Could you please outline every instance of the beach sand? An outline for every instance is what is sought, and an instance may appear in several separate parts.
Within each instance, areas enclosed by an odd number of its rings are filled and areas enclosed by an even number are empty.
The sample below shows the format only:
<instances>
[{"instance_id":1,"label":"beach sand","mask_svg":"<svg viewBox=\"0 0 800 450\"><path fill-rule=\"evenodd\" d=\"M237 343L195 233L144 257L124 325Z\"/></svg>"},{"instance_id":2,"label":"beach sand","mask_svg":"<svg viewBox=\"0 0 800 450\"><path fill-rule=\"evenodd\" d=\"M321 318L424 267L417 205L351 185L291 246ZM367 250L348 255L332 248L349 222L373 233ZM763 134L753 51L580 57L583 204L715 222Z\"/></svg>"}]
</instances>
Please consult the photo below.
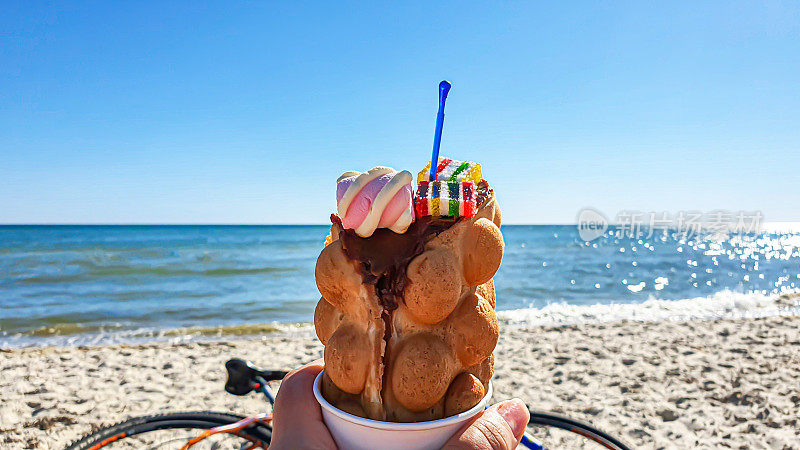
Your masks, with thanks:
<instances>
[{"instance_id":1,"label":"beach sand","mask_svg":"<svg viewBox=\"0 0 800 450\"><path fill-rule=\"evenodd\" d=\"M800 316L747 319L677 322L624 322L530 329L503 326L496 353L495 400L522 397L532 408L553 411L586 421L624 439L635 448L800 448ZM177 410L215 410L254 414L266 409L261 396L235 397L224 392L224 362L231 357L248 358L264 368L291 368L321 356L323 348L309 332L293 335L217 342L159 343L82 348L37 348L0 350L0 448L59 448L95 428L138 415ZM546 442L552 448L573 448L576 444L557 436Z\"/></svg>"}]
</instances>

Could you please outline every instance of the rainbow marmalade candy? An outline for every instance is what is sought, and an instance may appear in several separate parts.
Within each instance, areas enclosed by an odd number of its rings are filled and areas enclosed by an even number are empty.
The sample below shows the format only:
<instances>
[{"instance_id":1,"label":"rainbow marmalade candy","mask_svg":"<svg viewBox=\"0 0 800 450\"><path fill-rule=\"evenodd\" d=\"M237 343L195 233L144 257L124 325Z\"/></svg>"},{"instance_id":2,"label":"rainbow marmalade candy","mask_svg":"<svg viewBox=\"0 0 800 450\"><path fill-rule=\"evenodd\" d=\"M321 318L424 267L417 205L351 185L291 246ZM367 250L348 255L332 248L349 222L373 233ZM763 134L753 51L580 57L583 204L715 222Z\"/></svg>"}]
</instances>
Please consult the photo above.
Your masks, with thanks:
<instances>
[{"instance_id":1,"label":"rainbow marmalade candy","mask_svg":"<svg viewBox=\"0 0 800 450\"><path fill-rule=\"evenodd\" d=\"M414 202L416 217L432 216L463 217L474 217L477 207L477 194L476 185L482 178L480 165L473 162L463 162L441 157L438 160L436 180L430 181L430 163L418 175L418 185Z\"/></svg>"},{"instance_id":2,"label":"rainbow marmalade candy","mask_svg":"<svg viewBox=\"0 0 800 450\"><path fill-rule=\"evenodd\" d=\"M439 157L436 173L436 181L461 182L471 181L477 184L482 180L481 167L479 163L458 161L443 157ZM430 181L430 161L423 170L418 175L418 182Z\"/></svg>"},{"instance_id":3,"label":"rainbow marmalade candy","mask_svg":"<svg viewBox=\"0 0 800 450\"><path fill-rule=\"evenodd\" d=\"M476 184L471 181L462 182L450 181L421 181L418 186L414 202L416 217L432 216L471 217L475 215L477 207L477 197Z\"/></svg>"}]
</instances>

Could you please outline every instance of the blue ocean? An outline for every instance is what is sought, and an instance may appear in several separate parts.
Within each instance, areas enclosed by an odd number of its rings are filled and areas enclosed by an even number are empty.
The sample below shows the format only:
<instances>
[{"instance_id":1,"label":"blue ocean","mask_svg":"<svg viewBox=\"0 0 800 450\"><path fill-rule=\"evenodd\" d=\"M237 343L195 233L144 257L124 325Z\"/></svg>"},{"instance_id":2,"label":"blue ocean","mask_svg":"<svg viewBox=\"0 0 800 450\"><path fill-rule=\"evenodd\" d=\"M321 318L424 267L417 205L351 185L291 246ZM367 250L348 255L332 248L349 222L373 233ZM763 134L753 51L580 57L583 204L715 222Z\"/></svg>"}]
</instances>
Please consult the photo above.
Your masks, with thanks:
<instances>
[{"instance_id":1,"label":"blue ocean","mask_svg":"<svg viewBox=\"0 0 800 450\"><path fill-rule=\"evenodd\" d=\"M79 345L126 341L205 338L235 334L257 334L309 324L319 295L314 282L314 265L330 227L324 226L0 226L0 347L58 344ZM800 233L780 232L738 235L708 235L686 236L673 231L646 237L620 237L612 228L595 241L582 242L574 225L556 226L502 226L507 252L495 279L499 316L510 322L532 325L614 319L650 320L733 315L750 315L798 312L796 300L782 303L774 299L797 290L800 285Z\"/></svg>"}]
</instances>

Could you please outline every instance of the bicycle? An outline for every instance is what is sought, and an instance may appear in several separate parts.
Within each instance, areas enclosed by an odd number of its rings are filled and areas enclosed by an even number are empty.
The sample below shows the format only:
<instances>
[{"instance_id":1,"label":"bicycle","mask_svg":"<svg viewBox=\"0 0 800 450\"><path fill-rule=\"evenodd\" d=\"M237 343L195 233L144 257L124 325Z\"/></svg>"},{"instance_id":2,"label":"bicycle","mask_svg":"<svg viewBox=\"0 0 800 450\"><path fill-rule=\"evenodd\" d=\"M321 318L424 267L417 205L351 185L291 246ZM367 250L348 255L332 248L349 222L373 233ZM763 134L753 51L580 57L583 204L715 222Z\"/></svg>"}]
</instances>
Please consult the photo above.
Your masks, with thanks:
<instances>
[{"instance_id":1,"label":"bicycle","mask_svg":"<svg viewBox=\"0 0 800 450\"><path fill-rule=\"evenodd\" d=\"M150 415L130 419L93 432L68 446L66 450L90 450L128 448L177 448L187 450L202 443L204 448L219 449L245 449L268 448L272 433L271 423L272 413L263 413L249 418L234 414L205 411L193 412L181 412ZM232 395L243 396L255 391L261 392L270 404L274 406L275 396L269 383L282 380L288 372L277 370L263 370L242 359L230 359L225 365L228 375L224 390ZM611 450L629 450L628 446L619 439L586 423L544 411L530 410L531 416L529 427L543 427L547 430L560 429ZM526 433L520 446L535 450L545 450L544 446Z\"/></svg>"}]
</instances>

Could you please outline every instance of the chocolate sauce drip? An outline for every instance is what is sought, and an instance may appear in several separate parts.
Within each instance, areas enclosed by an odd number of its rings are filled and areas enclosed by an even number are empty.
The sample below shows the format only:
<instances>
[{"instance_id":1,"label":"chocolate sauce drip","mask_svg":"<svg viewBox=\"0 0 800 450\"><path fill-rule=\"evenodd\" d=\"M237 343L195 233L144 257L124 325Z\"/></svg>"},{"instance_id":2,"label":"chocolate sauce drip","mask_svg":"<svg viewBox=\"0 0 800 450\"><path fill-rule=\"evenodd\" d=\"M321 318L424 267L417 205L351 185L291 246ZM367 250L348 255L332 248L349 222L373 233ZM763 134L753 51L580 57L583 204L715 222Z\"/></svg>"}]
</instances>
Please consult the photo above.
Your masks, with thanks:
<instances>
[{"instance_id":1,"label":"chocolate sauce drip","mask_svg":"<svg viewBox=\"0 0 800 450\"><path fill-rule=\"evenodd\" d=\"M397 308L407 282L406 268L409 262L424 251L425 243L434 236L451 227L458 220L450 218L443 218L434 220L430 217L424 217L413 222L405 233L399 234L385 228L377 229L369 238L362 238L352 230L340 229L340 236L343 249L347 257L361 263L361 271L364 283L374 285L377 296L384 310L391 311ZM335 215L331 215L331 222L341 226L341 219Z\"/></svg>"}]
</instances>

